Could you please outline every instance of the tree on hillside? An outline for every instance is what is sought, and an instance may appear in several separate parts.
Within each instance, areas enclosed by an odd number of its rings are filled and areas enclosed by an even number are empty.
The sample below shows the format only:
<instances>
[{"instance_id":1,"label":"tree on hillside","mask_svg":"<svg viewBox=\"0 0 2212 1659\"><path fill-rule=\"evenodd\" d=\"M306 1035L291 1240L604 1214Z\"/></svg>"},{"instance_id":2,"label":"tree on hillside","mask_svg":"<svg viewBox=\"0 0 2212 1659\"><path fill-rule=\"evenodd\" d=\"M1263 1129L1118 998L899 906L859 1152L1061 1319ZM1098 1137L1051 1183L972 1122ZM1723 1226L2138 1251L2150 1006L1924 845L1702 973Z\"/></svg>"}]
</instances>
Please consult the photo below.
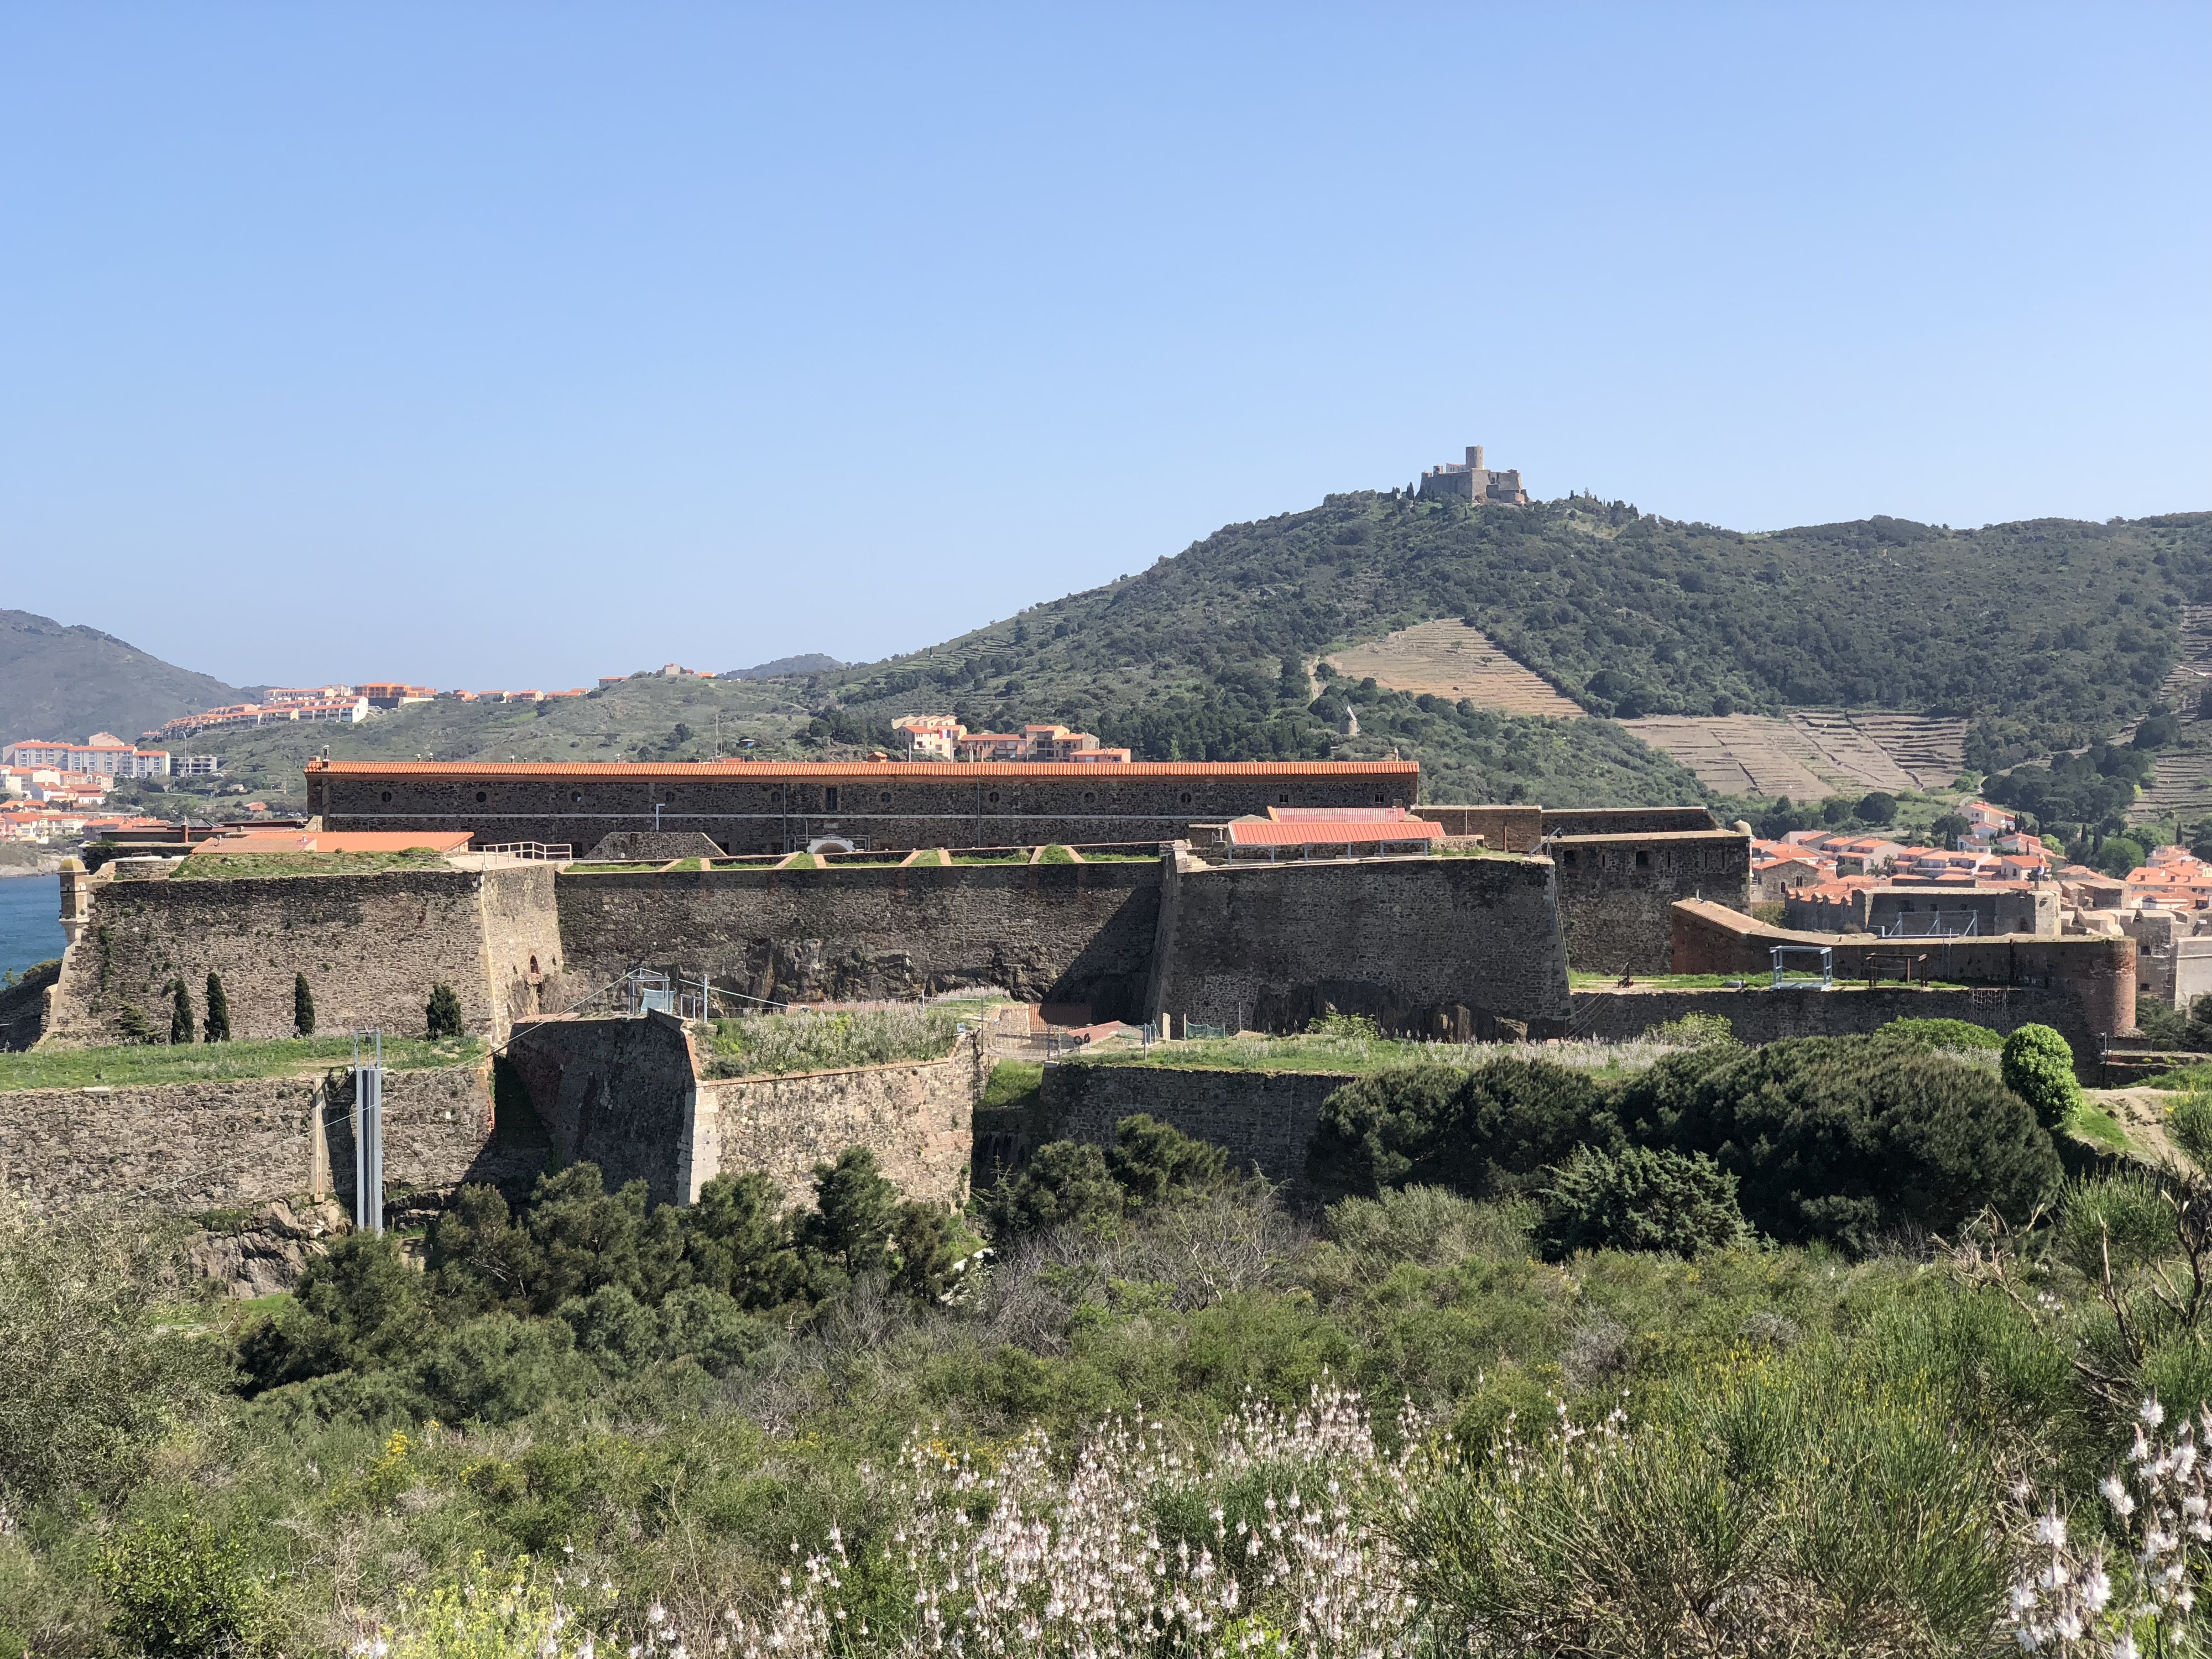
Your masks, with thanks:
<instances>
[{"instance_id":1,"label":"tree on hillside","mask_svg":"<svg viewBox=\"0 0 2212 1659\"><path fill-rule=\"evenodd\" d=\"M188 989L180 977L173 982L172 990L173 998L169 1041L173 1045L190 1045L195 1039L195 1016Z\"/></svg>"}]
</instances>

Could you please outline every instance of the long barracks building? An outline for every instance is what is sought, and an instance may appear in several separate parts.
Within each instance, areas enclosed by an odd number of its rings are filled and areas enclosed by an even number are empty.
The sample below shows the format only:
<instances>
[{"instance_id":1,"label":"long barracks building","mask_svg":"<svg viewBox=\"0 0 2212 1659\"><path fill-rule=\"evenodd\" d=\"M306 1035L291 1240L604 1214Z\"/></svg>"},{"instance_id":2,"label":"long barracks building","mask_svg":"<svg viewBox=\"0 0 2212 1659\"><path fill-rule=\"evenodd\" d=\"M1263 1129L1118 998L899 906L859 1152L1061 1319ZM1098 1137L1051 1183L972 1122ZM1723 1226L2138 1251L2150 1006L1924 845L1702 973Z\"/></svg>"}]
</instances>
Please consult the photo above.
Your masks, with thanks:
<instances>
[{"instance_id":1,"label":"long barracks building","mask_svg":"<svg viewBox=\"0 0 2212 1659\"><path fill-rule=\"evenodd\" d=\"M617 830L700 831L732 854L797 851L829 841L856 850L1166 841L1183 837L1191 824L1262 812L1271 806L1337 807L1413 806L1420 769L1413 761L1073 763L496 763L314 760L306 769L309 807L330 830L471 830L478 846L523 842L570 844L580 855Z\"/></svg>"}]
</instances>

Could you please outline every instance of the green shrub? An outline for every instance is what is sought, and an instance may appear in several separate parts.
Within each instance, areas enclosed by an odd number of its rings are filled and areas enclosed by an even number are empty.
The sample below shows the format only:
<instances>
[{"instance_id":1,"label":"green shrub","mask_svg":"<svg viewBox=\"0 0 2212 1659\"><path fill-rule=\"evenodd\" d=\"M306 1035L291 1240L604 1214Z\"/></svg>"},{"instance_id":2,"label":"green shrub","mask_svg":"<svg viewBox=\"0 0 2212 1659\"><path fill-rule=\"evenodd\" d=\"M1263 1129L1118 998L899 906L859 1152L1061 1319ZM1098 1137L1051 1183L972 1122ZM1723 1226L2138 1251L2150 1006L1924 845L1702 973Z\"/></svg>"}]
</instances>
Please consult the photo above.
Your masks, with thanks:
<instances>
[{"instance_id":1,"label":"green shrub","mask_svg":"<svg viewBox=\"0 0 2212 1659\"><path fill-rule=\"evenodd\" d=\"M316 1013L312 991L304 972L296 973L294 991L294 1020L296 1035L302 1037L312 1036L316 1030Z\"/></svg>"},{"instance_id":2,"label":"green shrub","mask_svg":"<svg viewBox=\"0 0 2212 1659\"><path fill-rule=\"evenodd\" d=\"M592 1368L574 1350L574 1335L568 1324L558 1319L526 1319L497 1312L465 1322L447 1333L415 1366L417 1388L431 1414L444 1421L477 1420L493 1425L519 1420L552 1400L583 1392L592 1380Z\"/></svg>"},{"instance_id":3,"label":"green shrub","mask_svg":"<svg viewBox=\"0 0 2212 1659\"><path fill-rule=\"evenodd\" d=\"M2179 1244L2176 1213L2163 1187L2147 1175L2126 1174L2073 1182L2064 1191L2058 1207L2056 1243L2060 1257L2092 1280L2100 1279L2106 1267L2120 1276L2172 1254Z\"/></svg>"},{"instance_id":4,"label":"green shrub","mask_svg":"<svg viewBox=\"0 0 2212 1659\"><path fill-rule=\"evenodd\" d=\"M246 1659L270 1650L273 1637L267 1595L238 1536L218 1534L188 1508L179 1515L137 1522L123 1529L100 1558L97 1571L112 1607L107 1630L125 1654L150 1659Z\"/></svg>"},{"instance_id":5,"label":"green shrub","mask_svg":"<svg viewBox=\"0 0 2212 1659\"><path fill-rule=\"evenodd\" d=\"M210 1043L228 1042L232 1035L226 994L219 973L210 970L206 980L206 1016L203 1030L203 1041Z\"/></svg>"},{"instance_id":6,"label":"green shrub","mask_svg":"<svg viewBox=\"0 0 2212 1659\"><path fill-rule=\"evenodd\" d=\"M1732 1024L1724 1015L1695 1011L1674 1020L1655 1024L1643 1032L1643 1040L1655 1043L1697 1048L1715 1044L1741 1046L1734 1036Z\"/></svg>"},{"instance_id":7,"label":"green shrub","mask_svg":"<svg viewBox=\"0 0 2212 1659\"><path fill-rule=\"evenodd\" d=\"M2057 1158L2049 1136L2016 1096L1979 1067L1871 1036L1801 1038L1776 1042L1705 1070L1662 1063L1621 1091L1621 1130L1635 1143L1704 1153L1739 1180L1738 1201L1753 1226L1784 1242L1834 1241L1863 1249L1899 1227L1947 1231L1988 1206L2011 1220L2024 1220L2059 1178Z\"/></svg>"},{"instance_id":8,"label":"green shrub","mask_svg":"<svg viewBox=\"0 0 2212 1659\"><path fill-rule=\"evenodd\" d=\"M2002 1048L2005 1040L1996 1032L1966 1021L1948 1018L1899 1018L1881 1026L1877 1035L1937 1049L1995 1050Z\"/></svg>"},{"instance_id":9,"label":"green shrub","mask_svg":"<svg viewBox=\"0 0 2212 1659\"><path fill-rule=\"evenodd\" d=\"M2002 1073L2005 1085L2033 1109L2039 1121L2047 1129L2059 1128L2081 1101L2081 1091L2074 1070L2074 1055L2064 1037L2051 1027L2032 1024L2019 1027L2005 1039L2002 1046Z\"/></svg>"},{"instance_id":10,"label":"green shrub","mask_svg":"<svg viewBox=\"0 0 2212 1659\"><path fill-rule=\"evenodd\" d=\"M804 1276L784 1208L782 1191L764 1175L749 1173L740 1176L718 1176L705 1184L695 1206L685 1214L685 1253L696 1285L727 1296L743 1309L767 1310L787 1304L800 1296Z\"/></svg>"},{"instance_id":11,"label":"green shrub","mask_svg":"<svg viewBox=\"0 0 2212 1659\"><path fill-rule=\"evenodd\" d=\"M835 1070L943 1058L957 1041L960 1014L946 1008L893 1009L848 1012L757 1015L715 1022L707 1068L714 1077Z\"/></svg>"},{"instance_id":12,"label":"green shrub","mask_svg":"<svg viewBox=\"0 0 2212 1659\"><path fill-rule=\"evenodd\" d=\"M1685 1256L1747 1243L1753 1237L1735 1200L1736 1180L1705 1156L1626 1146L1615 1154L1584 1146L1557 1170L1539 1193L1544 1206L1540 1237L1554 1258L1590 1250L1665 1251Z\"/></svg>"},{"instance_id":13,"label":"green shrub","mask_svg":"<svg viewBox=\"0 0 2212 1659\"><path fill-rule=\"evenodd\" d=\"M162 1315L163 1275L172 1268L169 1251L147 1230L94 1212L52 1219L29 1217L0 1194L0 1509L20 1516L27 1504L72 1488L110 1498L131 1487L165 1437L191 1425L228 1380L222 1349Z\"/></svg>"},{"instance_id":14,"label":"green shrub","mask_svg":"<svg viewBox=\"0 0 2212 1659\"><path fill-rule=\"evenodd\" d=\"M1324 1101L1308 1158L1308 1181L1325 1200L1373 1194L1407 1184L1440 1185L1474 1197L1515 1189L1537 1170L1559 1161L1585 1139L1608 1139L1611 1131L1604 1087L1583 1072L1538 1060L1509 1057L1468 1071L1422 1066L1378 1073L1348 1084Z\"/></svg>"},{"instance_id":15,"label":"green shrub","mask_svg":"<svg viewBox=\"0 0 2212 1659\"><path fill-rule=\"evenodd\" d=\"M458 995L449 984L441 981L434 984L426 1008L426 1036L432 1040L464 1036L464 1017Z\"/></svg>"},{"instance_id":16,"label":"green shrub","mask_svg":"<svg viewBox=\"0 0 2212 1659\"><path fill-rule=\"evenodd\" d=\"M979 1198L979 1209L994 1237L1001 1239L1054 1227L1095 1225L1120 1218L1125 1213L1125 1192L1110 1175L1103 1150L1093 1144L1056 1140L1038 1148L1021 1174L986 1191Z\"/></svg>"},{"instance_id":17,"label":"green shrub","mask_svg":"<svg viewBox=\"0 0 2212 1659\"><path fill-rule=\"evenodd\" d=\"M1146 1209L1155 1208L1218 1187L1227 1176L1224 1149L1190 1136L1143 1113L1120 1121L1114 1146L1105 1150L1087 1143L1051 1142L1038 1149L1020 1175L985 1192L978 1207L996 1238L1060 1225L1100 1225Z\"/></svg>"},{"instance_id":18,"label":"green shrub","mask_svg":"<svg viewBox=\"0 0 2212 1659\"><path fill-rule=\"evenodd\" d=\"M417 1352L430 1312L424 1277L406 1265L395 1237L356 1231L335 1239L325 1255L312 1260L295 1293L294 1303L280 1316L250 1326L239 1340L236 1362L252 1393L352 1369L386 1365Z\"/></svg>"},{"instance_id":19,"label":"green shrub","mask_svg":"<svg viewBox=\"0 0 2212 1659\"><path fill-rule=\"evenodd\" d=\"M1226 1154L1222 1148L1185 1133L1143 1113L1121 1119L1116 1127L1115 1143L1105 1154L1108 1171L1123 1190L1131 1210L1158 1205L1172 1198L1218 1185L1225 1175Z\"/></svg>"},{"instance_id":20,"label":"green shrub","mask_svg":"<svg viewBox=\"0 0 2212 1659\"><path fill-rule=\"evenodd\" d=\"M1371 1017L1340 1013L1333 1010L1311 1020L1307 1028L1307 1035L1323 1037L1358 1041L1376 1041L1381 1037L1379 1024Z\"/></svg>"}]
</instances>

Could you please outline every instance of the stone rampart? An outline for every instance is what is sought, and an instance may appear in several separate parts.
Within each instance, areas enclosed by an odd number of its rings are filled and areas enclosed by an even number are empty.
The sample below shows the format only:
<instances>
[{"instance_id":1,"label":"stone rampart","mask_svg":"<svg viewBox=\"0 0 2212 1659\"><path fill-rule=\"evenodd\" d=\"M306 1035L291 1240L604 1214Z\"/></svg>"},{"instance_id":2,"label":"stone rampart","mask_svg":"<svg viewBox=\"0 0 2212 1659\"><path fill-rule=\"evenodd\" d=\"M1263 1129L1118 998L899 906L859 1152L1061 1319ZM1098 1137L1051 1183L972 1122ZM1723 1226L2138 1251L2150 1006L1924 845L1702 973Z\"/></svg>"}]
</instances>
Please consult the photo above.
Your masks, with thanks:
<instances>
[{"instance_id":1,"label":"stone rampart","mask_svg":"<svg viewBox=\"0 0 2212 1659\"><path fill-rule=\"evenodd\" d=\"M1420 805L1411 809L1411 816L1440 824L1450 837L1482 836L1487 848L1502 852L1524 853L1534 850L1543 834L1544 810L1534 805Z\"/></svg>"},{"instance_id":2,"label":"stone rampart","mask_svg":"<svg viewBox=\"0 0 2212 1659\"><path fill-rule=\"evenodd\" d=\"M973 1149L973 1121L983 1079L975 1036L971 1033L947 1059L837 1071L708 1081L700 1084L685 1182L688 1198L717 1174L756 1171L770 1176L794 1202L811 1204L811 1170L855 1145L873 1151L883 1172L910 1199L955 1206L965 1201Z\"/></svg>"},{"instance_id":3,"label":"stone rampart","mask_svg":"<svg viewBox=\"0 0 2212 1659\"><path fill-rule=\"evenodd\" d=\"M1171 886L1150 1011L1239 1030L1295 1031L1328 1011L1370 1016L1387 1030L1427 1036L1495 1036L1501 1019L1518 1022L1540 1036L1564 1030L1568 1013L1566 961L1549 861L1540 859L1470 858L1370 859L1297 864L1210 866L1182 854L1169 869Z\"/></svg>"},{"instance_id":4,"label":"stone rampart","mask_svg":"<svg viewBox=\"0 0 2212 1659\"><path fill-rule=\"evenodd\" d=\"M1754 1046L1792 1037L1868 1033L1900 1018L1963 1020L2006 1035L2025 1024L2041 1024L2059 1030L2075 1048L2077 1068L2086 1079L2094 1073L2101 1040L2089 1026L2081 1001L2069 993L2029 985L1948 990L1862 984L1826 991L1773 988L1603 991L1576 995L1576 1035L1588 1040L1626 1041L1640 1036L1653 1026L1693 1014L1715 1014L1728 1018L1736 1038Z\"/></svg>"},{"instance_id":5,"label":"stone rampart","mask_svg":"<svg viewBox=\"0 0 2212 1659\"><path fill-rule=\"evenodd\" d=\"M1576 972L1650 974L1669 971L1674 949L1674 905L1680 899L1703 899L1747 912L1750 903L1750 838L1738 831L1708 830L1560 834L1546 843L1557 866L1561 918L1569 963ZM1589 813L1572 816L1592 818L1619 815Z\"/></svg>"},{"instance_id":6,"label":"stone rampart","mask_svg":"<svg viewBox=\"0 0 2212 1659\"><path fill-rule=\"evenodd\" d=\"M1619 808L1545 809L1540 811L1542 832L1547 836L1607 836L1705 832L1721 828L1709 810L1701 806L1643 806Z\"/></svg>"},{"instance_id":7,"label":"stone rampart","mask_svg":"<svg viewBox=\"0 0 2212 1659\"><path fill-rule=\"evenodd\" d=\"M323 1030L373 1027L419 1035L433 985L452 984L470 1031L497 1039L559 979L562 959L551 866L525 866L485 870L393 870L374 874L132 881L87 878L80 899L82 917L49 1005L47 1039L71 1045L126 1041L130 1010L157 1033L168 1028L169 987L181 978L203 1018L208 972L222 975L234 1039L275 1040L293 1036L295 975L307 975Z\"/></svg>"},{"instance_id":8,"label":"stone rampart","mask_svg":"<svg viewBox=\"0 0 2212 1659\"><path fill-rule=\"evenodd\" d=\"M556 887L562 932L572 974L605 983L638 964L702 974L764 1000L898 1000L969 987L996 986L1025 1000L1089 1005L1096 1018L1140 1018L1157 926L1162 866L1149 861L992 867L847 866L799 871L738 869L618 873L563 872Z\"/></svg>"},{"instance_id":9,"label":"stone rampart","mask_svg":"<svg viewBox=\"0 0 2212 1659\"><path fill-rule=\"evenodd\" d=\"M1141 1112L1227 1149L1233 1168L1255 1169L1270 1180L1303 1188L1307 1151L1323 1101L1353 1078L1342 1074L1122 1066L1076 1063L1049 1064L1044 1068L1040 1115L1052 1137L1111 1146L1119 1122Z\"/></svg>"},{"instance_id":10,"label":"stone rampart","mask_svg":"<svg viewBox=\"0 0 2212 1659\"><path fill-rule=\"evenodd\" d=\"M316 1121L324 1120L326 1188L350 1206L353 1192L350 1073L89 1089L16 1091L0 1095L0 1165L11 1196L35 1212L52 1212L94 1202L173 1214L249 1208L313 1191L317 1180ZM492 1146L493 1111L486 1066L386 1072L384 1095L386 1189L441 1190L467 1181L498 1181L508 1175Z\"/></svg>"},{"instance_id":11,"label":"stone rampart","mask_svg":"<svg viewBox=\"0 0 2212 1659\"><path fill-rule=\"evenodd\" d=\"M652 1012L641 1018L574 1018L528 1022L519 1027L508 1053L560 1157L599 1164L609 1188L642 1178L657 1202L690 1203L717 1174L763 1173L777 1182L794 1203L811 1203L811 1170L855 1145L873 1151L884 1174L912 1198L956 1205L964 1199L981 1077L975 1040L971 1035L948 1059L814 1073L717 1079L703 1078L686 1027L672 1016Z\"/></svg>"},{"instance_id":12,"label":"stone rampart","mask_svg":"<svg viewBox=\"0 0 2212 1659\"><path fill-rule=\"evenodd\" d=\"M2045 1020L2067 1032L2079 1051L2135 1030L2136 944L2128 939L2013 936L1954 939L1888 939L1866 935L1806 933L1771 927L1717 904L1691 901L1673 907L1674 972L1771 977L1773 946L1827 947L1838 981L1865 980L1870 957L1881 976L1895 977L1899 955L1916 957L1915 973L1926 978L1972 985L2033 988L2053 992L2079 1006L2078 1020ZM1809 965L1814 958L1799 957L1792 967Z\"/></svg>"}]
</instances>

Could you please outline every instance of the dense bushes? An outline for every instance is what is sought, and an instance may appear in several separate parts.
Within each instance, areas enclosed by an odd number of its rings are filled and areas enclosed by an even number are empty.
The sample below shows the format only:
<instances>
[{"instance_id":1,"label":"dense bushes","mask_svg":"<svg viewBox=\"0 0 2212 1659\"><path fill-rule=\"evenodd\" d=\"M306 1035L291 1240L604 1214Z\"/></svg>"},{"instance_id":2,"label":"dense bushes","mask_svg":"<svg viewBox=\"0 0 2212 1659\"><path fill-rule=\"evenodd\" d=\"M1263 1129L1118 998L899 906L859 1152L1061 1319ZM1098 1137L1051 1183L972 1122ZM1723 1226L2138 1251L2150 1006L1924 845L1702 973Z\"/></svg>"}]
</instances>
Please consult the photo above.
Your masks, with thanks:
<instances>
[{"instance_id":1,"label":"dense bushes","mask_svg":"<svg viewBox=\"0 0 2212 1659\"><path fill-rule=\"evenodd\" d=\"M1597 1249L1666 1251L1686 1256L1750 1243L1753 1236L1735 1199L1736 1177L1723 1171L1707 1157L1629 1146L1614 1154L1585 1146L1559 1167L1540 1193L1545 1212L1541 1235L1548 1253L1556 1256Z\"/></svg>"},{"instance_id":2,"label":"dense bushes","mask_svg":"<svg viewBox=\"0 0 2212 1659\"><path fill-rule=\"evenodd\" d=\"M982 1194L978 1205L996 1238L1005 1239L1058 1225L1098 1225L1218 1185L1225 1176L1226 1158L1224 1151L1141 1114L1121 1120L1114 1147L1103 1150L1091 1144L1057 1141L1041 1146L1019 1176Z\"/></svg>"},{"instance_id":3,"label":"dense bushes","mask_svg":"<svg viewBox=\"0 0 2212 1659\"><path fill-rule=\"evenodd\" d=\"M1721 1042L1667 1057L1624 1085L1608 1088L1584 1073L1534 1060L1502 1060L1467 1073L1425 1068L1379 1073L1345 1086L1325 1103L1309 1156L1309 1180L1326 1195L1368 1194L1392 1186L1430 1182L1480 1197L1525 1189L1584 1147L1595 1158L1569 1185L1594 1214L1615 1215L1621 1200L1595 1194L1645 1190L1662 1177L1660 1164L1619 1162L1632 1148L1704 1158L1735 1184L1743 1216L1770 1237L1795 1243L1828 1239L1863 1249L1896 1229L1949 1230L1985 1206L2021 1219L2058 1178L2057 1156L2047 1133L2020 1099L1981 1067L1934 1054L1912 1036L1796 1039L1752 1051ZM1662 1186L1705 1193L1697 1204L1719 1203L1719 1189L1670 1164Z\"/></svg>"},{"instance_id":4,"label":"dense bushes","mask_svg":"<svg viewBox=\"0 0 2212 1659\"><path fill-rule=\"evenodd\" d=\"M946 1295L976 1247L944 1208L903 1200L863 1148L815 1169L815 1209L787 1213L780 1190L760 1175L715 1177L690 1209L651 1206L642 1181L607 1194L597 1166L582 1163L540 1178L520 1219L494 1188L466 1187L433 1229L427 1273L407 1267L392 1237L348 1234L312 1264L286 1313L249 1328L238 1344L237 1361L250 1393L311 1384L301 1399L316 1412L422 1409L454 1419L512 1420L600 1376L623 1376L682 1357L716 1372L737 1363L766 1340L762 1316L801 1316L872 1275L893 1291L926 1303Z\"/></svg>"}]
</instances>

